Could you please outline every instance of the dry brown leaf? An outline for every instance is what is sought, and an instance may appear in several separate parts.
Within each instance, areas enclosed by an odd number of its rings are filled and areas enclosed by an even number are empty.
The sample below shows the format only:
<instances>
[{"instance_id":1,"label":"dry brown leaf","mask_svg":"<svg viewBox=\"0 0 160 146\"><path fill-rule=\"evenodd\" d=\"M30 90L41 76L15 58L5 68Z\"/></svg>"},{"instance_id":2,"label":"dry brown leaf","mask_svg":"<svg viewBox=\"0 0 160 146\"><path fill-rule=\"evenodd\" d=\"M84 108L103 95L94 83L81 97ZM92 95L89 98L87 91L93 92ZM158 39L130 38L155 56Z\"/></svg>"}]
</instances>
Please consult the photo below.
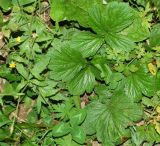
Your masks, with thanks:
<instances>
[{"instance_id":1,"label":"dry brown leaf","mask_svg":"<svg viewBox=\"0 0 160 146\"><path fill-rule=\"evenodd\" d=\"M99 141L92 141L91 144L92 142L92 146L100 146L102 145L97 142Z\"/></svg>"},{"instance_id":2,"label":"dry brown leaf","mask_svg":"<svg viewBox=\"0 0 160 146\"><path fill-rule=\"evenodd\" d=\"M23 103L19 105L18 113L16 116L16 111L14 111L10 114L9 118L12 119L14 118L12 117L16 117L17 121L17 122L21 123L26 121L27 119L28 114L31 112L33 107L35 103L35 99L34 101L33 99L30 107L28 107Z\"/></svg>"}]
</instances>

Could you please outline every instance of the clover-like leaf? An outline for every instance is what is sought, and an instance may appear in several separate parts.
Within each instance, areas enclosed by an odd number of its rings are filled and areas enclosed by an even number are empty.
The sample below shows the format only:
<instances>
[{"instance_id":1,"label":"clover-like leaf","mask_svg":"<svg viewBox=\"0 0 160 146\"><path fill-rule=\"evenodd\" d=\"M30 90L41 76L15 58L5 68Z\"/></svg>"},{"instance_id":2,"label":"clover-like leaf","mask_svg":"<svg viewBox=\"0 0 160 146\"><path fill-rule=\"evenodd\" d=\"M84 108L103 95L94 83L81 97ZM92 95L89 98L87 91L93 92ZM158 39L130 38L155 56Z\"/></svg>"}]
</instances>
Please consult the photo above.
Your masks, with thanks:
<instances>
[{"instance_id":1,"label":"clover-like leaf","mask_svg":"<svg viewBox=\"0 0 160 146\"><path fill-rule=\"evenodd\" d=\"M68 123L62 123L55 125L52 129L52 135L55 137L60 137L65 135L69 133L70 131L70 127Z\"/></svg>"},{"instance_id":2,"label":"clover-like leaf","mask_svg":"<svg viewBox=\"0 0 160 146\"><path fill-rule=\"evenodd\" d=\"M73 127L73 129L71 130L71 134L73 138L73 141L74 139L77 143L82 144L85 142L86 136L86 135L83 129L79 126L77 126Z\"/></svg>"},{"instance_id":3,"label":"clover-like leaf","mask_svg":"<svg viewBox=\"0 0 160 146\"><path fill-rule=\"evenodd\" d=\"M79 144L72 140L72 138L71 134L69 134L67 135L62 137L55 140L58 145L61 146L83 146Z\"/></svg>"},{"instance_id":4,"label":"clover-like leaf","mask_svg":"<svg viewBox=\"0 0 160 146\"><path fill-rule=\"evenodd\" d=\"M93 132L96 132L97 137L99 141L102 141L102 143L113 142L111 143L115 142L120 138L121 138L126 135L126 130L127 126L131 125L136 121L141 119L142 115L143 114L142 109L138 104L131 101L130 100L123 92L118 91L109 99L107 100L105 104L98 102L92 102L89 106L88 104L87 111L88 111L86 119L83 125L85 127L87 134L93 134Z\"/></svg>"},{"instance_id":5,"label":"clover-like leaf","mask_svg":"<svg viewBox=\"0 0 160 146\"><path fill-rule=\"evenodd\" d=\"M75 112L72 114L71 114L70 118L70 122L72 126L77 126L81 124L84 120L86 116L86 111L84 109L80 109L82 110L79 110Z\"/></svg>"}]
</instances>

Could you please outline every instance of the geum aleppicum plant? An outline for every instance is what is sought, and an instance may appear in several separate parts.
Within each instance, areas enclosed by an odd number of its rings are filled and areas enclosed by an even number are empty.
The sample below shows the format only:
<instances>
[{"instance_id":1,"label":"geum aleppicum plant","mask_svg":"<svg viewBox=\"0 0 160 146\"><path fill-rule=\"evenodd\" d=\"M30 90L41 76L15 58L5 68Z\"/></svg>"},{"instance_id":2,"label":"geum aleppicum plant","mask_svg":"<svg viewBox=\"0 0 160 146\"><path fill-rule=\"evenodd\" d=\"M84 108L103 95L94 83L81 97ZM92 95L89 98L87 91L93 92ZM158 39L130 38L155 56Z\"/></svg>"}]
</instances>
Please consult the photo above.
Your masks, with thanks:
<instances>
[{"instance_id":1,"label":"geum aleppicum plant","mask_svg":"<svg viewBox=\"0 0 160 146\"><path fill-rule=\"evenodd\" d=\"M158 117L159 113L159 92L160 86L159 82L160 78L159 71L159 52L160 26L157 20L159 7L157 2L143 1L128 1L118 0L103 2L99 0L50 0L49 3L45 1L31 0L12 1L6 0L5 5L1 2L2 16L7 14L3 12L10 12L9 20L4 23L0 21L8 55L6 62L0 69L0 76L7 80L0 95L0 103L2 107L0 114L2 118L0 121L0 144L29 145L52 145L69 146L92 145L95 143L99 143L104 146L129 145L129 144L138 146L146 141L146 145L160 142L159 136L160 126ZM49 15L49 11L52 21L44 21L43 16ZM10 142L5 142L9 139L13 140ZM151 7L155 5L158 8Z\"/></svg>"},{"instance_id":2,"label":"geum aleppicum plant","mask_svg":"<svg viewBox=\"0 0 160 146\"><path fill-rule=\"evenodd\" d=\"M65 6L62 5L63 1L54 1L50 3L52 6L51 15L52 19L58 22L66 18L69 20L77 20L83 26L89 27L94 31L80 31L76 30L69 41L63 42L67 45L55 49L49 65L49 68L54 79L65 81L70 93L77 95L81 95L85 92L92 92L95 86L98 85L98 81L105 81L115 94L120 91L124 93L123 97L117 97L117 104L121 107L119 100L125 96L128 97L123 100L129 100L130 103L138 102L142 99L142 94L151 97L159 88L157 82L158 78L152 72L150 66L148 71L147 64L151 62L152 56L149 58L142 64L139 57L137 59L136 54L133 50L137 48L136 43L146 40L150 35L149 29L150 25L142 15L137 10L132 8L127 4L123 3L111 2L106 5L95 3L87 5L77 5L78 2L66 2ZM98 130L101 123L92 118L88 120L93 121L95 126L91 127L92 131L96 132L99 140L103 143L110 143L115 142L119 139L126 135L121 130L117 130L113 133L108 132L113 130L103 124L102 129L106 127L106 131ZM110 49L117 51L119 55L123 52L135 53L127 59L128 63L124 61L125 67L118 75L112 68L114 61L108 60L107 51ZM86 16L85 23L77 13L74 14L66 13L69 5L71 10L77 9ZM97 112L91 106L91 110L98 115L92 117L96 117L102 113L106 113L100 107ZM128 114L128 119L141 112L136 112L136 106L133 106L133 114ZM102 51L107 54L99 59L96 59L97 55ZM117 113L116 117L121 119L123 122L121 115ZM106 119L105 123L113 122L110 119ZM112 106L112 110L119 108L116 106ZM99 107L98 103L95 102L95 108ZM142 118L142 114L139 115L139 120ZM121 127L120 122L116 122L120 125L115 127ZM122 104L122 109L125 109L124 104ZM122 56L117 56L117 60ZM90 117L89 111L88 113L87 117ZM113 112L107 114L111 116ZM119 75L119 78L114 78ZM110 108L106 106L107 110ZM142 111L140 107L137 108ZM105 49L103 46L106 44ZM149 70L152 74L148 73ZM117 139L114 137L117 136Z\"/></svg>"}]
</instances>

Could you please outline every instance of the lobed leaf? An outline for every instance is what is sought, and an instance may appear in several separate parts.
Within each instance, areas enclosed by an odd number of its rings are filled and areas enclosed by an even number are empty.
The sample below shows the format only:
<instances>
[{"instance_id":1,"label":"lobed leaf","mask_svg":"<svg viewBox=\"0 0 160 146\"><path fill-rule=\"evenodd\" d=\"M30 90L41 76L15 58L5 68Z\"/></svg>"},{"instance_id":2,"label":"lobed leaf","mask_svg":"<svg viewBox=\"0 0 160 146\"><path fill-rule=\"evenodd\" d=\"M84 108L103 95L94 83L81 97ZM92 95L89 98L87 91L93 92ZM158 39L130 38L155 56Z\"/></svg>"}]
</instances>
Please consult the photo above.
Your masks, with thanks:
<instances>
[{"instance_id":1,"label":"lobed leaf","mask_svg":"<svg viewBox=\"0 0 160 146\"><path fill-rule=\"evenodd\" d=\"M85 91L90 93L92 91L95 84L96 83L94 74L92 73L94 72L92 72L90 67L89 67L87 68L86 68L81 71L71 80L67 83L68 88L70 92L71 93L75 95L80 95L85 92Z\"/></svg>"},{"instance_id":2,"label":"lobed leaf","mask_svg":"<svg viewBox=\"0 0 160 146\"><path fill-rule=\"evenodd\" d=\"M50 62L49 67L50 70L52 70L51 74L55 80L61 80L66 81L72 79L81 69L85 67L86 63L81 54L79 51L68 47L65 47L58 50L55 50Z\"/></svg>"},{"instance_id":3,"label":"lobed leaf","mask_svg":"<svg viewBox=\"0 0 160 146\"><path fill-rule=\"evenodd\" d=\"M96 133L98 140L103 142L104 143L110 142L114 143L115 142L120 138L121 138L126 135L126 130L127 126L131 125L136 121L140 120L143 114L142 108L137 104L131 101L130 100L123 92L117 91L119 92L114 93L111 98L107 100L105 104L103 104L99 102L93 102L87 106L87 117L84 123L85 131L89 134L93 134L93 132L97 132Z\"/></svg>"},{"instance_id":4,"label":"lobed leaf","mask_svg":"<svg viewBox=\"0 0 160 146\"><path fill-rule=\"evenodd\" d=\"M82 53L83 57L87 57L95 55L102 45L104 41L102 37L91 33L89 32L77 32L72 38L71 43L71 47L75 49L77 49Z\"/></svg>"}]
</instances>

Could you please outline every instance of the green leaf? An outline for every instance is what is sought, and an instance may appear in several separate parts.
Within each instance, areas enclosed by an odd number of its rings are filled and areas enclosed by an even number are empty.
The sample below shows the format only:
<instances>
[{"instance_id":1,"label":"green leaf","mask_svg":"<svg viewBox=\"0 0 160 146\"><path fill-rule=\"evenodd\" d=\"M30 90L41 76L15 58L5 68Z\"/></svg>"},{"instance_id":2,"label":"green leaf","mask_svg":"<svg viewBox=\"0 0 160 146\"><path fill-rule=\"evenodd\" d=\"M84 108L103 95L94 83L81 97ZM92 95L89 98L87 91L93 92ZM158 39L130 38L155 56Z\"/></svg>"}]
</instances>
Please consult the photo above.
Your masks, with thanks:
<instances>
[{"instance_id":1,"label":"green leaf","mask_svg":"<svg viewBox=\"0 0 160 146\"><path fill-rule=\"evenodd\" d=\"M50 97L51 100L56 101L64 101L66 99L65 95L61 94L63 93L58 93L55 95Z\"/></svg>"},{"instance_id":2,"label":"green leaf","mask_svg":"<svg viewBox=\"0 0 160 146\"><path fill-rule=\"evenodd\" d=\"M105 84L101 84L97 86L96 86L94 90L97 95L98 95L100 99L101 101L101 99L106 101L106 98L108 98L112 95L111 92L110 90L109 92L108 86L104 85Z\"/></svg>"},{"instance_id":3,"label":"green leaf","mask_svg":"<svg viewBox=\"0 0 160 146\"><path fill-rule=\"evenodd\" d=\"M158 94L154 95L152 98L144 97L142 98L142 102L145 106L149 107L153 107L156 108L159 104L160 106L160 98Z\"/></svg>"},{"instance_id":4,"label":"green leaf","mask_svg":"<svg viewBox=\"0 0 160 146\"><path fill-rule=\"evenodd\" d=\"M0 142L0 145L3 146L8 146L10 145L5 142Z\"/></svg>"},{"instance_id":5,"label":"green leaf","mask_svg":"<svg viewBox=\"0 0 160 146\"><path fill-rule=\"evenodd\" d=\"M151 30L150 41L150 46L153 47L160 46L160 40L159 42L160 38L160 24L156 24L156 26L155 24Z\"/></svg>"},{"instance_id":6,"label":"green leaf","mask_svg":"<svg viewBox=\"0 0 160 146\"><path fill-rule=\"evenodd\" d=\"M43 146L46 146L53 145L54 141L53 143L53 138L52 138L48 136L49 137L46 136L43 143Z\"/></svg>"},{"instance_id":7,"label":"green leaf","mask_svg":"<svg viewBox=\"0 0 160 146\"><path fill-rule=\"evenodd\" d=\"M3 19L3 14L4 13L0 12L0 26L1 28L4 24Z\"/></svg>"},{"instance_id":8,"label":"green leaf","mask_svg":"<svg viewBox=\"0 0 160 146\"><path fill-rule=\"evenodd\" d=\"M86 139L86 135L84 131L81 127L77 126L75 127L73 127L71 131L71 134L73 138L73 141L74 139L77 143L82 144L84 143Z\"/></svg>"},{"instance_id":9,"label":"green leaf","mask_svg":"<svg viewBox=\"0 0 160 146\"><path fill-rule=\"evenodd\" d=\"M158 10L158 14L160 17L160 1L158 0L152 0L152 1Z\"/></svg>"},{"instance_id":10,"label":"green leaf","mask_svg":"<svg viewBox=\"0 0 160 146\"><path fill-rule=\"evenodd\" d=\"M64 46L64 47L58 50L54 50L54 53L52 57L49 65L49 69L52 70L51 74L55 80L61 80L66 81L71 79L76 75L78 74L81 69L85 67L86 63L85 59L83 59L81 53L78 51L74 49L70 48L66 46Z\"/></svg>"},{"instance_id":11,"label":"green leaf","mask_svg":"<svg viewBox=\"0 0 160 146\"><path fill-rule=\"evenodd\" d=\"M111 89L116 89L118 87L119 81L121 81L124 77L121 73L115 72L117 73L113 73L110 78L110 82L109 87ZM123 89L122 88L122 90L123 90Z\"/></svg>"},{"instance_id":12,"label":"green leaf","mask_svg":"<svg viewBox=\"0 0 160 146\"><path fill-rule=\"evenodd\" d=\"M21 81L17 86L16 89L17 92L20 92L22 88L23 89L28 83L28 81L24 80L26 81L22 80Z\"/></svg>"},{"instance_id":13,"label":"green leaf","mask_svg":"<svg viewBox=\"0 0 160 146\"><path fill-rule=\"evenodd\" d=\"M53 20L58 22L63 20L65 16L64 14L65 10L65 1L63 0L52 0L51 3L51 8L50 15Z\"/></svg>"},{"instance_id":14,"label":"green leaf","mask_svg":"<svg viewBox=\"0 0 160 146\"><path fill-rule=\"evenodd\" d=\"M68 88L70 92L71 93L75 95L80 95L84 93L85 91L89 93L92 91L96 82L95 80L95 76L92 71L91 68L92 67L88 67L80 71L77 75L78 76L76 76L67 83Z\"/></svg>"},{"instance_id":15,"label":"green leaf","mask_svg":"<svg viewBox=\"0 0 160 146\"><path fill-rule=\"evenodd\" d=\"M74 2L68 2L70 3L66 4L66 16L68 20L71 20L78 21L80 25L85 26L87 27L88 25L88 12L83 9L79 7L77 2L73 3Z\"/></svg>"},{"instance_id":16,"label":"green leaf","mask_svg":"<svg viewBox=\"0 0 160 146\"><path fill-rule=\"evenodd\" d=\"M76 95L77 96L72 96L72 98L76 108L79 109L81 108L81 97Z\"/></svg>"},{"instance_id":17,"label":"green leaf","mask_svg":"<svg viewBox=\"0 0 160 146\"><path fill-rule=\"evenodd\" d=\"M10 135L9 130L3 129L5 128L0 128L0 141L2 141L10 137Z\"/></svg>"},{"instance_id":18,"label":"green leaf","mask_svg":"<svg viewBox=\"0 0 160 146\"><path fill-rule=\"evenodd\" d=\"M27 5L36 1L37 0L12 0L13 5L19 5L24 6L22 5Z\"/></svg>"},{"instance_id":19,"label":"green leaf","mask_svg":"<svg viewBox=\"0 0 160 146\"><path fill-rule=\"evenodd\" d=\"M110 68L106 62L108 62L105 60L107 59L100 56L96 56L92 61L93 64L101 71L100 75L104 80L107 85L110 81L110 77L111 79L112 72Z\"/></svg>"},{"instance_id":20,"label":"green leaf","mask_svg":"<svg viewBox=\"0 0 160 146\"><path fill-rule=\"evenodd\" d=\"M29 141L25 141L22 145L23 146L30 146L28 145L33 146L37 146L37 144L32 143L34 142Z\"/></svg>"},{"instance_id":21,"label":"green leaf","mask_svg":"<svg viewBox=\"0 0 160 146\"><path fill-rule=\"evenodd\" d=\"M37 35L39 36L36 38L36 42L44 42L50 40L54 39L53 38L53 35L51 33L47 33L49 32L45 29L46 30L40 31ZM36 49L36 45L35 43L35 47ZM37 48L37 50L38 50L38 49Z\"/></svg>"},{"instance_id":22,"label":"green leaf","mask_svg":"<svg viewBox=\"0 0 160 146\"><path fill-rule=\"evenodd\" d=\"M73 4L86 11L91 10L89 9L96 5L100 5L101 4L102 6L102 2L98 0L86 0L88 1L84 0L71 0Z\"/></svg>"},{"instance_id":23,"label":"green leaf","mask_svg":"<svg viewBox=\"0 0 160 146\"><path fill-rule=\"evenodd\" d=\"M42 103L45 103L43 97L39 95L36 101L36 106L37 112L39 115L40 111L41 113Z\"/></svg>"},{"instance_id":24,"label":"green leaf","mask_svg":"<svg viewBox=\"0 0 160 146\"><path fill-rule=\"evenodd\" d=\"M38 121L38 116L39 112L38 115L36 110L32 110L32 111L28 113L27 118L27 122L25 123L29 123L30 127L31 127L32 124L36 123L37 119Z\"/></svg>"},{"instance_id":25,"label":"green leaf","mask_svg":"<svg viewBox=\"0 0 160 146\"><path fill-rule=\"evenodd\" d=\"M114 33L122 31L125 28L130 25L133 21L133 11L129 6L128 4L115 2L111 2L101 7L96 7L92 8L89 14L89 24L93 29L94 31L98 33L103 34L111 32Z\"/></svg>"},{"instance_id":26,"label":"green leaf","mask_svg":"<svg viewBox=\"0 0 160 146\"><path fill-rule=\"evenodd\" d=\"M17 96L18 93L16 92L16 88L13 87L12 84L11 84L8 82L6 82L1 93L0 92L0 96L3 96L1 97L6 96Z\"/></svg>"},{"instance_id":27,"label":"green leaf","mask_svg":"<svg viewBox=\"0 0 160 146\"><path fill-rule=\"evenodd\" d=\"M134 20L133 10L126 4L124 3L112 2L104 6L95 7L90 11L89 16L89 24L94 31L99 34L105 37L106 42L111 48L121 50L128 51L132 50L135 46L134 42L124 35L120 34L119 32L128 27L133 21Z\"/></svg>"},{"instance_id":28,"label":"green leaf","mask_svg":"<svg viewBox=\"0 0 160 146\"><path fill-rule=\"evenodd\" d=\"M48 97L54 95L58 92L58 89L55 89L51 86L46 86L44 87L40 87L38 88L40 93L43 97Z\"/></svg>"},{"instance_id":29,"label":"green leaf","mask_svg":"<svg viewBox=\"0 0 160 146\"><path fill-rule=\"evenodd\" d=\"M147 22L145 17L140 16L141 13L135 12L135 18L131 26L130 26L126 29L124 30L124 34L128 36L127 37L134 41L134 42L138 42L142 41L146 39L150 36L149 27L150 27L148 22Z\"/></svg>"},{"instance_id":30,"label":"green leaf","mask_svg":"<svg viewBox=\"0 0 160 146\"><path fill-rule=\"evenodd\" d=\"M74 106L72 102L70 100L66 100L65 103L54 105L53 104L54 112L56 112L56 117L61 119L68 120L69 118L69 116L71 112L74 108L72 107Z\"/></svg>"},{"instance_id":31,"label":"green leaf","mask_svg":"<svg viewBox=\"0 0 160 146\"><path fill-rule=\"evenodd\" d=\"M142 68L137 71L138 72L133 73L127 77L123 80L121 81L124 82L124 87L125 85L124 89L126 94L131 100L135 100L136 101L141 99L142 93L147 96L152 96L156 90L155 79L143 70L143 68Z\"/></svg>"},{"instance_id":32,"label":"green leaf","mask_svg":"<svg viewBox=\"0 0 160 146\"><path fill-rule=\"evenodd\" d=\"M24 9L25 12L32 13L35 11L35 7L31 5L27 6L25 6Z\"/></svg>"},{"instance_id":33,"label":"green leaf","mask_svg":"<svg viewBox=\"0 0 160 146\"><path fill-rule=\"evenodd\" d=\"M95 55L100 48L104 41L103 38L97 35L87 32L78 32L74 35L73 36L71 42L71 47L77 49L82 53L83 57L87 57Z\"/></svg>"},{"instance_id":34,"label":"green leaf","mask_svg":"<svg viewBox=\"0 0 160 146\"><path fill-rule=\"evenodd\" d=\"M1 116L0 121L0 127L1 127L9 123L11 123L11 122L8 117L0 112L0 118Z\"/></svg>"},{"instance_id":35,"label":"green leaf","mask_svg":"<svg viewBox=\"0 0 160 146\"><path fill-rule=\"evenodd\" d=\"M56 125L52 128L52 135L55 137L60 137L65 135L69 133L70 131L70 127L68 123L60 123Z\"/></svg>"},{"instance_id":36,"label":"green leaf","mask_svg":"<svg viewBox=\"0 0 160 146\"><path fill-rule=\"evenodd\" d=\"M16 66L16 68L19 74L20 74L26 79L28 79L28 73L24 66L21 64L17 63Z\"/></svg>"},{"instance_id":37,"label":"green leaf","mask_svg":"<svg viewBox=\"0 0 160 146\"><path fill-rule=\"evenodd\" d=\"M55 0L51 1L51 8L50 15L53 20L59 22L59 21L68 20L74 20L79 22L81 24L79 25L88 26L88 13L89 9L93 7L95 5L101 4L102 6L102 2L98 0L87 0L89 1L81 0L72 0L68 1L64 0Z\"/></svg>"},{"instance_id":38,"label":"green leaf","mask_svg":"<svg viewBox=\"0 0 160 146\"><path fill-rule=\"evenodd\" d=\"M48 85L47 82L43 81L40 81L36 79L31 79L30 82L38 86L43 87Z\"/></svg>"},{"instance_id":39,"label":"green leaf","mask_svg":"<svg viewBox=\"0 0 160 146\"><path fill-rule=\"evenodd\" d=\"M144 6L146 5L147 1L145 0L137 0L137 4Z\"/></svg>"},{"instance_id":40,"label":"green leaf","mask_svg":"<svg viewBox=\"0 0 160 146\"><path fill-rule=\"evenodd\" d=\"M6 65L2 65L0 68L0 77L4 78L10 81L19 81L23 78L22 77L16 74L11 73L11 71Z\"/></svg>"},{"instance_id":41,"label":"green leaf","mask_svg":"<svg viewBox=\"0 0 160 146\"><path fill-rule=\"evenodd\" d=\"M134 42L126 36L122 35L117 33L118 34L114 33L107 33L105 36L106 43L112 48L118 50L123 50L127 52L128 52L134 48L135 46Z\"/></svg>"},{"instance_id":42,"label":"green leaf","mask_svg":"<svg viewBox=\"0 0 160 146\"><path fill-rule=\"evenodd\" d=\"M40 61L39 59L31 70L31 72L34 76L36 78L40 80L43 80L43 77L40 76L40 72L41 74L43 70L44 71L47 67L48 63L49 65L50 57L46 55L45 56L41 56Z\"/></svg>"},{"instance_id":43,"label":"green leaf","mask_svg":"<svg viewBox=\"0 0 160 146\"><path fill-rule=\"evenodd\" d=\"M143 126L137 127L133 129L132 128L131 136L133 143L137 145L138 146L144 141L155 143L153 142L159 142L160 140L159 134L158 134L152 124L148 124L146 127L145 125Z\"/></svg>"},{"instance_id":44,"label":"green leaf","mask_svg":"<svg viewBox=\"0 0 160 146\"><path fill-rule=\"evenodd\" d=\"M103 142L104 143L111 142L115 142L120 138L121 138L126 135L126 130L127 126L131 125L136 121L140 120L143 114L142 109L139 105L131 101L130 100L125 94L120 91L114 94L113 94L111 98L107 100L105 104L96 101L88 105L87 110L87 116L85 121L83 125L86 130L85 131L89 134L96 132L96 133L98 140Z\"/></svg>"},{"instance_id":45,"label":"green leaf","mask_svg":"<svg viewBox=\"0 0 160 146\"><path fill-rule=\"evenodd\" d=\"M59 138L55 140L58 145L61 146L83 146L81 145L80 145L72 140L72 138L71 134L68 135L61 138Z\"/></svg>"},{"instance_id":46,"label":"green leaf","mask_svg":"<svg viewBox=\"0 0 160 146\"><path fill-rule=\"evenodd\" d=\"M12 1L10 0L1 0L0 2L0 6L3 10L4 11L6 12L10 10L12 5Z\"/></svg>"},{"instance_id":47,"label":"green leaf","mask_svg":"<svg viewBox=\"0 0 160 146\"><path fill-rule=\"evenodd\" d=\"M0 98L0 105L3 106L3 101L1 97Z\"/></svg>"},{"instance_id":48,"label":"green leaf","mask_svg":"<svg viewBox=\"0 0 160 146\"><path fill-rule=\"evenodd\" d=\"M102 115L102 113L103 113L106 106L105 105L101 103L96 101L97 102L92 102L92 103L86 106L87 114L87 116L83 124L82 125L84 130L87 135L94 135L92 134L96 133L96 127L95 129L97 121L100 115Z\"/></svg>"},{"instance_id":49,"label":"green leaf","mask_svg":"<svg viewBox=\"0 0 160 146\"><path fill-rule=\"evenodd\" d=\"M28 60L21 57L19 53L14 53L16 52L10 54L10 58L11 60L15 60L17 62L27 64L28 62Z\"/></svg>"},{"instance_id":50,"label":"green leaf","mask_svg":"<svg viewBox=\"0 0 160 146\"><path fill-rule=\"evenodd\" d=\"M72 126L77 126L81 124L84 120L86 117L86 111L83 109L76 111L75 113L70 115L70 122Z\"/></svg>"}]
</instances>

